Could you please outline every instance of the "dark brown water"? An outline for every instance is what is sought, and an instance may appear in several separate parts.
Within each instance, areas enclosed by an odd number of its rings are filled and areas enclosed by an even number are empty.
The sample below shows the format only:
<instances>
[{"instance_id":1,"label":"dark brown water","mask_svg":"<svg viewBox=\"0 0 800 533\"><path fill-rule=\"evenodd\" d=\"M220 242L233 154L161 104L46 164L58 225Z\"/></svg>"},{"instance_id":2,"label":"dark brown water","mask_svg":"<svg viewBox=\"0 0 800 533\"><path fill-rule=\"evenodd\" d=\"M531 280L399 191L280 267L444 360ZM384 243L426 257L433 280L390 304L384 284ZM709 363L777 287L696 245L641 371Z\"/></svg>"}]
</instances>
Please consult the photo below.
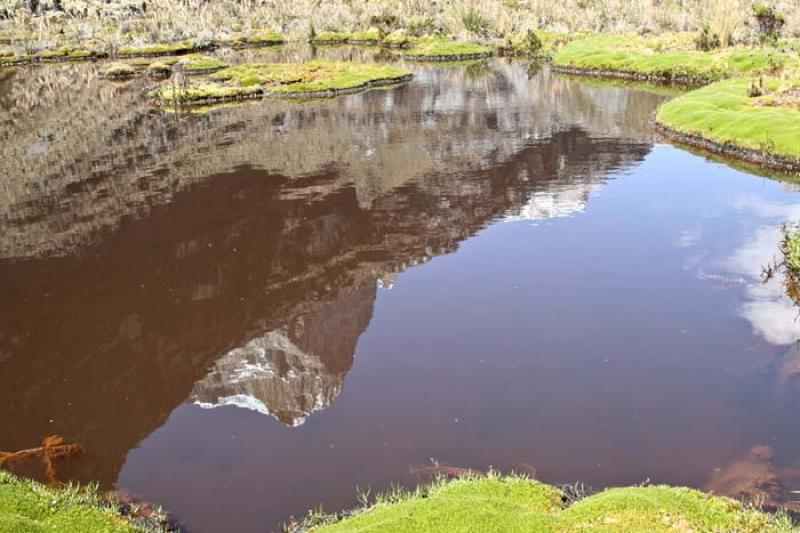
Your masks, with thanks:
<instances>
[{"instance_id":1,"label":"dark brown water","mask_svg":"<svg viewBox=\"0 0 800 533\"><path fill-rule=\"evenodd\" d=\"M64 463L63 476L121 489L165 506L192 532L267 531L319 504L332 511L354 506L357 486L383 490L393 483L413 485L434 461L452 466L526 471L554 484L579 480L596 488L645 481L685 484L734 494L767 477L776 502L788 504L799 477L797 309L785 295L780 278L762 285L760 271L777 252L780 223L800 217L800 197L791 186L749 174L658 142L651 128L652 113L666 96L575 81L514 61L466 67L414 67L415 81L401 88L302 104L270 100L190 115L163 114L146 107L143 81L120 84L96 80L94 65L20 69L0 78L0 451L30 447L53 432L86 445L87 455ZM374 51L340 49L315 53L373 59ZM291 59L313 55L308 49L273 52Z\"/></svg>"}]
</instances>

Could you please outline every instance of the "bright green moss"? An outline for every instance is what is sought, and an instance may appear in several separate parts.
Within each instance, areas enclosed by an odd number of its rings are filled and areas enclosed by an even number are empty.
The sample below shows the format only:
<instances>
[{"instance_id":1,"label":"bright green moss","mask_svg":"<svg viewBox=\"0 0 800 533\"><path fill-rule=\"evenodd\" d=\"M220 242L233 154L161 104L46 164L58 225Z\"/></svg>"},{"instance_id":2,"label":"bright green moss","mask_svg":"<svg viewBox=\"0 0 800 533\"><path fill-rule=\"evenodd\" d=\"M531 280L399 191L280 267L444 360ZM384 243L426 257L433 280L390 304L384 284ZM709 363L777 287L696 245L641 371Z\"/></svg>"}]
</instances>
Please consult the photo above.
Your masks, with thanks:
<instances>
[{"instance_id":1,"label":"bright green moss","mask_svg":"<svg viewBox=\"0 0 800 533\"><path fill-rule=\"evenodd\" d=\"M417 44L407 53L407 57L414 59L419 59L423 60L428 59L464 59L468 58L490 56L493 52L491 48L474 43L468 42L456 41L438 37L426 37L418 40Z\"/></svg>"},{"instance_id":2,"label":"bright green moss","mask_svg":"<svg viewBox=\"0 0 800 533\"><path fill-rule=\"evenodd\" d=\"M326 61L313 61L300 64L246 64L229 67L208 76L211 81L191 85L187 87L179 87L167 84L152 93L152 97L163 102L178 103L206 103L228 99L244 98L271 94L280 96L329 95L368 87L377 84L406 81L411 73L399 68L385 65Z\"/></svg>"},{"instance_id":3,"label":"bright green moss","mask_svg":"<svg viewBox=\"0 0 800 533\"><path fill-rule=\"evenodd\" d=\"M358 42L367 43L377 43L382 40L383 36L379 29L375 28L371 28L365 31L357 32L352 33L348 41L349 42L360 43Z\"/></svg>"},{"instance_id":4,"label":"bright green moss","mask_svg":"<svg viewBox=\"0 0 800 533\"><path fill-rule=\"evenodd\" d=\"M277 45L285 43L285 39L282 34L269 30L260 30L255 32L235 34L228 38L224 39L219 42L222 45L237 47L251 47Z\"/></svg>"},{"instance_id":5,"label":"bright green moss","mask_svg":"<svg viewBox=\"0 0 800 533\"><path fill-rule=\"evenodd\" d=\"M791 527L785 520L746 508L734 500L712 496L692 489L661 486L617 488L596 494L566 507L562 493L559 489L525 478L490 475L486 477L466 478L435 484L432 488L381 498L374 505L340 521L327 517L317 517L309 520L310 531L317 533L339 533L373 531L400 533L424 531L428 533L491 531L539 533L596 532L638 533L685 532L732 532L745 533L791 531Z\"/></svg>"},{"instance_id":6,"label":"bright green moss","mask_svg":"<svg viewBox=\"0 0 800 533\"><path fill-rule=\"evenodd\" d=\"M133 526L108 506L103 504L96 492L72 487L61 489L51 489L35 482L21 479L0 470L0 533L18 533L47 531L62 532L129 533L137 531Z\"/></svg>"},{"instance_id":7,"label":"bright green moss","mask_svg":"<svg viewBox=\"0 0 800 533\"><path fill-rule=\"evenodd\" d=\"M104 78L115 79L123 79L136 75L136 70L132 65L125 63L114 63L107 66L100 71L100 76Z\"/></svg>"},{"instance_id":8,"label":"bright green moss","mask_svg":"<svg viewBox=\"0 0 800 533\"><path fill-rule=\"evenodd\" d=\"M748 90L752 82L748 78L722 81L683 95L661 106L657 114L657 123L679 133L699 137L720 145L730 145L789 160L800 160L800 110L782 106L770 105L770 94L779 94L786 86L785 82L767 78L764 82L765 97L748 97Z\"/></svg>"},{"instance_id":9,"label":"bright green moss","mask_svg":"<svg viewBox=\"0 0 800 533\"><path fill-rule=\"evenodd\" d=\"M215 57L202 55L190 55L180 61L186 73L191 74L207 73L220 70L228 66L226 63Z\"/></svg>"},{"instance_id":10,"label":"bright green moss","mask_svg":"<svg viewBox=\"0 0 800 533\"><path fill-rule=\"evenodd\" d=\"M773 72L796 64L797 60L790 55L766 48L731 48L706 52L689 49L684 38L666 37L647 39L635 36L597 36L570 42L562 47L553 57L553 64L558 67L609 73L624 73L664 81L676 81L690 83L706 83L729 77Z\"/></svg>"},{"instance_id":11,"label":"bright green moss","mask_svg":"<svg viewBox=\"0 0 800 533\"><path fill-rule=\"evenodd\" d=\"M397 48L411 47L418 42L419 38L409 35L405 30L397 30L387 35L382 41L382 45Z\"/></svg>"}]
</instances>

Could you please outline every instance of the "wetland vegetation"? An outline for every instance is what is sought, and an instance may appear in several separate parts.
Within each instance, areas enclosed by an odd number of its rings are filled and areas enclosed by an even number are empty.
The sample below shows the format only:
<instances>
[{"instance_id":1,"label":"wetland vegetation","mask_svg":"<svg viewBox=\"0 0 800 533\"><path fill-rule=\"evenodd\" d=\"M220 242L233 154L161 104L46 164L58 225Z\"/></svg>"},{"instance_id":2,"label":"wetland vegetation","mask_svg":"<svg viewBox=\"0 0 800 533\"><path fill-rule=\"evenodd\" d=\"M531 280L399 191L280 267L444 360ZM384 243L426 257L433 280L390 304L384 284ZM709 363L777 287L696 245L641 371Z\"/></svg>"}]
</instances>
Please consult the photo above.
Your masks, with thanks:
<instances>
[{"instance_id":1,"label":"wetland vegetation","mask_svg":"<svg viewBox=\"0 0 800 533\"><path fill-rule=\"evenodd\" d=\"M521 476L490 473L485 476L469 476L448 480L440 480L427 487L411 492L397 491L377 497L375 502L344 517L319 515L308 518L302 526L303 531L329 533L377 530L395 533L492 531L552 533L559 532L599 531L663 533L683 531L758 533L781 533L793 531L791 521L786 515L772 516L728 498L713 496L693 489L662 486L644 486L613 488L582 498L558 488Z\"/></svg>"},{"instance_id":2,"label":"wetland vegetation","mask_svg":"<svg viewBox=\"0 0 800 533\"><path fill-rule=\"evenodd\" d=\"M206 104L260 97L309 98L333 96L408 82L419 72L429 107L402 115L402 132L381 123L415 93L404 92L390 104L376 98L363 105L385 106L361 121L376 130L364 145L331 146L331 129L358 121L348 103L288 113L282 108L260 118L289 132L267 144L296 147L280 162L295 170L320 158L319 169L348 168L359 175L344 187L355 195L356 209L366 211L379 204L393 219L379 241L397 237L396 224L408 231L410 241L427 231L413 225L418 214L405 212L417 197L407 191L421 183L440 193L445 185L428 177L444 175L442 161L464 173L513 164L516 153L541 148L545 138L565 152L596 149L578 133L553 134L559 116L530 132L515 122L530 103L524 98L514 101L509 116L499 116L491 107L493 92L520 85L544 99L539 114L558 110L559 91L570 95L570 105L590 110L570 123L582 127L615 105L630 105L607 96L633 88L603 85L597 92L576 88L563 78L547 78L546 90L532 85L542 77L536 64L510 83L492 67L471 70L477 82L464 93L486 90L463 117L427 136L413 137L423 120L443 120L468 96L436 92L446 75L414 62L455 62L504 55L551 61L554 71L689 86L691 90L651 107L635 127L649 130L622 147L612 146L574 172L583 176L615 169L621 156L638 158L649 149L653 125L677 141L771 168L800 173L800 25L795 2L751 5L731 0L681 3L644 0L632 9L629 2L454 2L445 8L416 2L296 2L276 7L273 3L188 2L180 6L165 0L134 2L18 2L2 9L0 67L110 59L81 75L134 82L104 85L105 106L124 98L132 107L142 93L158 104ZM522 530L529 531L791 531L790 518L765 513L741 502L688 489L661 485L614 488L579 499L565 490L526 478L493 474L433 483L410 492L391 492L355 511L339 515L314 515L296 527L324 533L379 528L400 531ZM48 488L0 471L0 530L59 528L114 532L138 530L92 489ZM527 190L530 171L523 167L505 192L502 173L452 186L443 199L431 193L422 204L464 219L475 218L470 237L500 213L544 211L551 207L516 205L538 198ZM38 221L28 203L40 177L71 173L54 128L19 148L17 174L30 177L26 183L7 182L2 192L19 211L5 217L23 228ZM316 260L341 244L336 239L375 222L360 213L343 229L327 230L345 218L341 206L332 206L333 215L307 227L310 270L287 275L286 285L320 276ZM36 238L45 249L60 238L69 246L83 246L83 226L56 221L7 247L13 259L37 260ZM104 131L96 131L96 147L108 146L108 132L127 131L144 116L158 141L188 134L162 113L119 113ZM269 411L265 402L248 404L293 425L321 407L322 393L303 391L286 394L285 405L311 400L312 406ZM225 272L223 263L215 273L185 289L184 301L211 300L231 280L248 278L245 271ZM311 43L309 55L292 62L253 60L248 49L288 43ZM308 326L280 321L265 336L280 345L281 361L308 356L287 339ZM142 329L138 312L132 311L113 323L114 339L103 339L102 346L138 341ZM431 155L431 145L479 123L491 133L461 142L465 164L454 165L451 141ZM318 59L315 54L335 54L330 45L381 46L380 60ZM120 182L95 196L105 201L148 190L163 191L155 170L149 181L133 179L128 190ZM259 190L264 197L321 201L332 187L326 174L306 197L288 186L279 193ZM788 272L800 273L800 235L788 229L780 246ZM259 169L266 142L263 135L248 145L236 143L231 168L242 159ZM564 172L566 158L531 152L531 166L549 176ZM205 245L188 233L166 247L183 260ZM211 351L215 357L236 345L248 346L263 320L231 342L224 338ZM453 251L464 237L451 234L456 223L442 215L441 250ZM333 115L335 119L308 138L290 139L291 129ZM0 331L0 363L29 338ZM246 111L224 120L213 133L222 138L248 122ZM372 258L363 265L365 287L374 292L378 261ZM489 163L472 161L480 149L497 155L503 142L515 148ZM192 164L194 137L177 153L175 167ZM192 373L191 393L210 367L211 356ZM471 193L480 199L458 211L449 202ZM147 160L151 154L137 153L141 158L107 154L102 162ZM594 136L606 139L621 120L607 120ZM791 487L768 476L768 488L783 496ZM316 299L329 288L324 283L298 292ZM329 398L340 392L344 370L325 391ZM395 181L383 191L377 177L389 169ZM425 242L414 253L428 260L434 247ZM82 174L64 188L85 192ZM50 168L37 167L57 150L63 152ZM41 85L67 90L69 82L46 80ZM316 357L327 344L316 339L308 352ZM306 223L302 216L282 226L287 232ZM563 189L540 191L552 204ZM276 387L286 386L299 372L292 369ZM398 152L396 137L408 141L408 152ZM238 225L232 223L227 237L240 238ZM586 199L566 201L572 213ZM491 217L475 215L495 202ZM336 284L357 275L337 273ZM220 397L195 401L206 408ZM757 484L748 478L742 498ZM297 367L322 372L322 364ZM349 255L373 252L365 245ZM142 75L170 79L158 84ZM230 299L240 301L262 287ZM249 195L235 191L227 196L240 199ZM172 346L164 337L152 346ZM303 169L297 182L314 174ZM121 225L122 214L106 225ZM56 239L48 233L66 227ZM240 393L224 398L242 402ZM185 352L197 349L187 340ZM33 112L40 102L27 102Z\"/></svg>"}]
</instances>

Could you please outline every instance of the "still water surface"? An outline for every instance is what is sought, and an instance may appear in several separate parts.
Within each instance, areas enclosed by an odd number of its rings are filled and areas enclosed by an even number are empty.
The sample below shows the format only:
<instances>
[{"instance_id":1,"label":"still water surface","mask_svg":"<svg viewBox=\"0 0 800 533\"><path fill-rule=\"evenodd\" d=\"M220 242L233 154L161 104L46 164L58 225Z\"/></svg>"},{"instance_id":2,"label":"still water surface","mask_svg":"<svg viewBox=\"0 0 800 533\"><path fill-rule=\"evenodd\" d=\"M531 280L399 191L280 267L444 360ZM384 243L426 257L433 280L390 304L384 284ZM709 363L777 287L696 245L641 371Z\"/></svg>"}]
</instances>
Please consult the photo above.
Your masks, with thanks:
<instances>
[{"instance_id":1,"label":"still water surface","mask_svg":"<svg viewBox=\"0 0 800 533\"><path fill-rule=\"evenodd\" d=\"M736 494L766 479L774 502L791 505L791 490L800 489L800 429L797 424L800 325L780 278L762 284L761 269L777 254L781 222L800 218L800 197L794 187L715 163L657 140L651 126L653 110L668 96L562 78L520 62L496 61L466 68L411 66L417 77L405 87L300 104L270 100L190 115L158 113L143 102L144 81L119 84L96 79L95 67L70 65L6 72L0 84L0 450L25 449L53 432L86 445L87 455L64 464L63 476L117 488L165 506L190 532L267 531L319 504L333 511L355 505L356 486L382 490L394 482L412 486L436 465L525 471L553 484L580 481L595 488L649 481L695 486ZM365 50L301 51L272 51L273 56L345 55L364 58Z\"/></svg>"}]
</instances>

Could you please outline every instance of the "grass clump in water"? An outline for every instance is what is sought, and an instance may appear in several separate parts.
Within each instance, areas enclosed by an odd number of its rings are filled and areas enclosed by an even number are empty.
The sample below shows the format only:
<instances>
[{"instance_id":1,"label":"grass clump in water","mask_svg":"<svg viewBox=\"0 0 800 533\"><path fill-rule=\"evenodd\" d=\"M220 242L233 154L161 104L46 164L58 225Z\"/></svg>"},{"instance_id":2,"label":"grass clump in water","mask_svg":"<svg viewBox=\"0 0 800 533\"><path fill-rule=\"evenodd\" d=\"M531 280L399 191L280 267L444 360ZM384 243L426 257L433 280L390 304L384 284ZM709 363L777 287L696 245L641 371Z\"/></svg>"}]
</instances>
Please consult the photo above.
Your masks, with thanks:
<instances>
[{"instance_id":1,"label":"grass clump in water","mask_svg":"<svg viewBox=\"0 0 800 533\"><path fill-rule=\"evenodd\" d=\"M685 94L661 106L656 119L659 125L678 137L685 136L685 141L691 144L700 144L694 141L706 141L714 145L709 148L769 166L791 170L800 170L800 109L795 108L788 102L784 105L774 105L785 102L781 96L797 89L797 83L792 84L771 78L761 80L759 89L754 91L754 82L746 79L738 79L722 81Z\"/></svg>"},{"instance_id":2,"label":"grass clump in water","mask_svg":"<svg viewBox=\"0 0 800 533\"><path fill-rule=\"evenodd\" d=\"M180 62L185 72L190 75L203 74L218 71L228 66L226 63L219 59L214 57L202 55L190 55L181 60Z\"/></svg>"},{"instance_id":3,"label":"grass clump in water","mask_svg":"<svg viewBox=\"0 0 800 533\"><path fill-rule=\"evenodd\" d=\"M169 77L171 74L171 65L165 62L159 62L154 62L146 66L146 71L149 76L158 78L159 77Z\"/></svg>"},{"instance_id":4,"label":"grass clump in water","mask_svg":"<svg viewBox=\"0 0 800 533\"><path fill-rule=\"evenodd\" d=\"M190 42L180 42L178 43L166 43L141 46L127 47L122 47L117 51L117 55L123 57L133 57L140 56L145 57L149 56L176 55L189 53L198 49L197 44Z\"/></svg>"},{"instance_id":5,"label":"grass clump in water","mask_svg":"<svg viewBox=\"0 0 800 533\"><path fill-rule=\"evenodd\" d=\"M105 533L132 533L140 530L121 516L110 506L101 499L95 490L69 486L61 489L52 489L36 482L20 478L0 470L0 532L75 531Z\"/></svg>"},{"instance_id":6,"label":"grass clump in water","mask_svg":"<svg viewBox=\"0 0 800 533\"><path fill-rule=\"evenodd\" d=\"M474 476L434 483L431 487L407 493L397 492L379 498L374 504L343 519L321 516L312 517L299 527L317 533L342 533L360 531L453 533L478 531L571 532L590 531L635 533L736 531L742 533L793 531L790 522L782 517L774 517L746 507L734 500L712 496L693 489L662 486L642 486L610 489L566 506L567 499L562 490L527 478L490 473L486 476Z\"/></svg>"},{"instance_id":7,"label":"grass clump in water","mask_svg":"<svg viewBox=\"0 0 800 533\"><path fill-rule=\"evenodd\" d=\"M427 37L419 39L416 45L406 55L407 58L418 60L455 60L479 58L492 56L493 52L491 48L478 44L470 42L457 41L439 37Z\"/></svg>"},{"instance_id":8,"label":"grass clump in water","mask_svg":"<svg viewBox=\"0 0 800 533\"><path fill-rule=\"evenodd\" d=\"M253 47L279 45L285 43L285 39L283 35L274 31L265 30L251 33L242 33L236 34L226 39L221 40L220 44L236 47Z\"/></svg>"},{"instance_id":9,"label":"grass clump in water","mask_svg":"<svg viewBox=\"0 0 800 533\"><path fill-rule=\"evenodd\" d=\"M167 85L153 92L151 96L160 101L170 103L209 103L225 100L269 95L294 97L313 96L331 96L338 93L364 89L371 86L402 82L410 79L410 73L398 67L350 62L313 61L300 64L246 64L229 67L209 76L210 81L186 86Z\"/></svg>"},{"instance_id":10,"label":"grass clump in water","mask_svg":"<svg viewBox=\"0 0 800 533\"><path fill-rule=\"evenodd\" d=\"M675 34L648 39L635 36L598 36L572 41L561 48L553 57L553 64L560 69L584 71L591 74L622 75L655 81L675 82L696 84L707 83L730 77L771 73L779 71L788 66L797 65L797 59L787 54L768 48L730 48L722 50L706 51L694 50L687 34Z\"/></svg>"},{"instance_id":11,"label":"grass clump in water","mask_svg":"<svg viewBox=\"0 0 800 533\"><path fill-rule=\"evenodd\" d=\"M350 38L351 40L353 34L348 32L342 32L326 31L318 34L311 38L311 42L315 44L341 44L346 43Z\"/></svg>"},{"instance_id":12,"label":"grass clump in water","mask_svg":"<svg viewBox=\"0 0 800 533\"><path fill-rule=\"evenodd\" d=\"M114 63L107 66L98 73L100 77L108 79L128 79L136 74L136 69L133 65L125 63Z\"/></svg>"}]
</instances>

